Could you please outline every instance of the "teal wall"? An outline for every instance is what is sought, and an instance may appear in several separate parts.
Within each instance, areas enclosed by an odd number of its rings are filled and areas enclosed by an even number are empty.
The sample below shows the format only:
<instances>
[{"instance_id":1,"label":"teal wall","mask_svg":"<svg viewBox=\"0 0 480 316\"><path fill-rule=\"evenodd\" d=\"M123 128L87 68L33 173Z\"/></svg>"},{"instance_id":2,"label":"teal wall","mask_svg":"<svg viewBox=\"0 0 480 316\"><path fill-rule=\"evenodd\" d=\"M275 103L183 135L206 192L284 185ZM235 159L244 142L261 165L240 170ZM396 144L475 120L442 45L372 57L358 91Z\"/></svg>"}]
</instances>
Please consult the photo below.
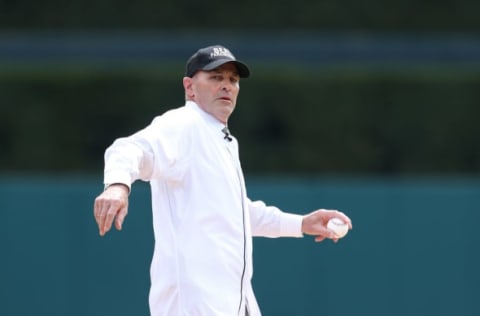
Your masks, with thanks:
<instances>
[{"instance_id":1,"label":"teal wall","mask_svg":"<svg viewBox=\"0 0 480 316\"><path fill-rule=\"evenodd\" d=\"M480 272L479 236L475 230L480 218L480 179L403 179L373 178L357 179L291 178L253 178L247 181L250 196L298 213L305 213L318 207L342 209L353 219L354 228L347 237L336 244L329 241L316 244L310 236L300 239L274 239L256 238L254 242L254 285L264 316L317 315L399 315L479 315L477 300L480 296ZM98 236L92 213L93 198L102 190L101 180L70 177L24 179L4 176L0 181L1 256L0 315L15 316L46 315L52 316L109 315L148 315L149 266L153 245L148 184L137 183L131 196L130 212L122 232L112 232L102 239Z\"/></svg>"}]
</instances>

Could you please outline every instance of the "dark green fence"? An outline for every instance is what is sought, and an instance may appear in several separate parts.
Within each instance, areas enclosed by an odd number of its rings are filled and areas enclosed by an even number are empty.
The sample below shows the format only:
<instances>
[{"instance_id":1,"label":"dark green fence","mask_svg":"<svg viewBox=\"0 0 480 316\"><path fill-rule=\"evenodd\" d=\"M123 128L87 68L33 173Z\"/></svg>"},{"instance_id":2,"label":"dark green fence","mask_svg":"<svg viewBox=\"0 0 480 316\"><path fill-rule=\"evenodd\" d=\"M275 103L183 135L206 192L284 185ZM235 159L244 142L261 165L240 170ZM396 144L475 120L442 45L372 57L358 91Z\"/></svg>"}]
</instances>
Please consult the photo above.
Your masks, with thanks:
<instances>
[{"instance_id":1,"label":"dark green fence","mask_svg":"<svg viewBox=\"0 0 480 316\"><path fill-rule=\"evenodd\" d=\"M314 73L301 69L286 71L279 66L275 71L258 68L255 76L242 82L242 90L237 108L230 121L231 130L241 142L241 154L244 169L253 172L276 172L306 173L313 172L397 174L440 173L480 173L480 126L477 119L480 115L480 69L455 73L450 70L423 71L405 73L401 71L383 72L377 69L339 70ZM86 70L77 72L55 73L10 72L0 77L0 171L19 171L42 170L55 171L100 170L104 150L116 137L128 135L150 123L153 117L184 103L179 66L176 73L172 70L157 68L148 72L138 71L100 72Z\"/></svg>"},{"instance_id":2,"label":"dark green fence","mask_svg":"<svg viewBox=\"0 0 480 316\"><path fill-rule=\"evenodd\" d=\"M480 291L480 255L478 249L480 238L476 231L480 216L480 179L398 179L251 178L248 182L249 196L297 213L305 213L318 207L341 209L351 216L355 227L348 236L337 244L327 241L317 245L309 236L302 239L254 239L254 286L264 315L336 315L387 315L391 316L420 315L478 315L477 298ZM23 179L16 177L3 177L0 181L0 218L2 225L2 272L0 314L8 316L48 315L52 316L133 315L148 315L149 266L153 245L149 189L145 183L137 183L131 196L130 212L122 232L112 232L102 239L98 236L92 213L93 199L102 188L101 179L82 179L70 177Z\"/></svg>"}]
</instances>

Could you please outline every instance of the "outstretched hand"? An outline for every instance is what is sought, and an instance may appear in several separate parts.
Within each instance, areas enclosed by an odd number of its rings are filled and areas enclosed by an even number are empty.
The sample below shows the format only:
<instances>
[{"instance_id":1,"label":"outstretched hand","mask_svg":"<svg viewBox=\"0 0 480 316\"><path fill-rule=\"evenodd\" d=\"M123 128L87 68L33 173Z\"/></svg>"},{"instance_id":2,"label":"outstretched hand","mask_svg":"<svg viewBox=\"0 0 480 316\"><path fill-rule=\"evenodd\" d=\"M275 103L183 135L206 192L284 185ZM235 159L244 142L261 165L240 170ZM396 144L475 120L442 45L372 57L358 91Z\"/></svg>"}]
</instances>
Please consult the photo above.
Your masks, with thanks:
<instances>
[{"instance_id":1,"label":"outstretched hand","mask_svg":"<svg viewBox=\"0 0 480 316\"><path fill-rule=\"evenodd\" d=\"M339 238L335 234L335 233L327 228L327 224L330 219L335 218L339 218L344 222L348 224L349 229L352 229L352 224L350 218L343 213L336 210L331 210L319 209L308 214L304 216L302 223L302 233L315 236L315 241L320 242L327 238L331 239L335 242L337 242Z\"/></svg>"},{"instance_id":2,"label":"outstretched hand","mask_svg":"<svg viewBox=\"0 0 480 316\"><path fill-rule=\"evenodd\" d=\"M103 236L110 230L113 223L118 231L122 229L123 222L128 212L128 203L129 189L126 185L120 184L115 184L110 186L95 199L94 208L94 216L98 226L100 236Z\"/></svg>"}]
</instances>

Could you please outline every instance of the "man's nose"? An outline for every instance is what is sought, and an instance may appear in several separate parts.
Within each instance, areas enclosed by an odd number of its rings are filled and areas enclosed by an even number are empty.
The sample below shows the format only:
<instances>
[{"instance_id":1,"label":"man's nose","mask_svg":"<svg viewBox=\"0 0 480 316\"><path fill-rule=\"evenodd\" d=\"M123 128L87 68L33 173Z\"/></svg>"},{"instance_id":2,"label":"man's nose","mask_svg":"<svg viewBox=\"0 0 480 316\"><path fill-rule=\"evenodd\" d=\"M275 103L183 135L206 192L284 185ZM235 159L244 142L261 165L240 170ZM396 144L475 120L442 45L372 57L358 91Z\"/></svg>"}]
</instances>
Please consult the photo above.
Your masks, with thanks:
<instances>
[{"instance_id":1,"label":"man's nose","mask_svg":"<svg viewBox=\"0 0 480 316\"><path fill-rule=\"evenodd\" d=\"M232 83L230 81L226 80L225 79L222 83L222 90L229 91L232 89Z\"/></svg>"}]
</instances>

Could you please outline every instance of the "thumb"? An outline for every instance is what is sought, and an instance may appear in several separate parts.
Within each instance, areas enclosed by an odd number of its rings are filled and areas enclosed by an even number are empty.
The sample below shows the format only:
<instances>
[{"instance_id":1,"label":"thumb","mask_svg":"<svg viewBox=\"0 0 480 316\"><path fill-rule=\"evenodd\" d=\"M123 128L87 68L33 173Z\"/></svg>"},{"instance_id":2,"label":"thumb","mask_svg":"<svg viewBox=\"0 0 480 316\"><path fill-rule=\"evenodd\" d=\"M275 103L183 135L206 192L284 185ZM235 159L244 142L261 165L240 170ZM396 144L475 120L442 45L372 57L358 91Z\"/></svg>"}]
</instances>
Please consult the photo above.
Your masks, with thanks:
<instances>
[{"instance_id":1,"label":"thumb","mask_svg":"<svg viewBox=\"0 0 480 316\"><path fill-rule=\"evenodd\" d=\"M117 230L122 230L123 223L126 216L127 216L128 210L127 212L127 207L123 207L117 215L115 219L115 226Z\"/></svg>"}]
</instances>

